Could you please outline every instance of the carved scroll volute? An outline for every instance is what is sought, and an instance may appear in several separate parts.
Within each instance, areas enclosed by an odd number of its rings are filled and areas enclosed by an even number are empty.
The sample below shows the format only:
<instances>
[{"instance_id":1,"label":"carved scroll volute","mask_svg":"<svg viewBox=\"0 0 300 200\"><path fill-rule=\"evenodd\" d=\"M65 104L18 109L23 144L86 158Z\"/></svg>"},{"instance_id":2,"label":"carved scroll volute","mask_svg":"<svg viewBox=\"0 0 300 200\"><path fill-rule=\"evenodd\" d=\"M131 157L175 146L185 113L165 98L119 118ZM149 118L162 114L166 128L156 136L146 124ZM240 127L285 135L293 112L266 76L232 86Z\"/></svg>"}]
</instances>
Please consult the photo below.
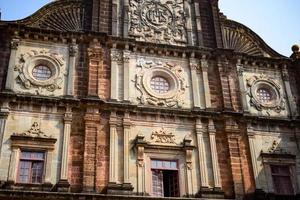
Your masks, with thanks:
<instances>
[{"instance_id":1,"label":"carved scroll volute","mask_svg":"<svg viewBox=\"0 0 300 200\"><path fill-rule=\"evenodd\" d=\"M184 139L183 142L186 154L186 163L187 169L192 170L192 158L193 152L192 139L189 133Z\"/></svg>"},{"instance_id":2,"label":"carved scroll volute","mask_svg":"<svg viewBox=\"0 0 300 200\"><path fill-rule=\"evenodd\" d=\"M137 154L137 166L142 167L144 166L144 144L146 144L145 140L143 139L145 138L144 135L139 134L139 136L138 134L136 138Z\"/></svg>"}]
</instances>

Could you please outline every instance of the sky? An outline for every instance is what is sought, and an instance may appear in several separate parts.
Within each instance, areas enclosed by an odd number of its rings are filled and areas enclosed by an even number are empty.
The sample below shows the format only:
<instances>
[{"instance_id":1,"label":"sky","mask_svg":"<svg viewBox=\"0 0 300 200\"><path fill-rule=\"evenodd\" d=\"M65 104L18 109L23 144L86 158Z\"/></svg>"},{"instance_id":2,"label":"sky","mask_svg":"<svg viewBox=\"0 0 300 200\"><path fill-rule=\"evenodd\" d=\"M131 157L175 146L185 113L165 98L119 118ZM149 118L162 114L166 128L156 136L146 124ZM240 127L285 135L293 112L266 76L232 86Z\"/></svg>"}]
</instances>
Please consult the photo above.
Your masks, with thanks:
<instances>
[{"instance_id":1,"label":"sky","mask_svg":"<svg viewBox=\"0 0 300 200\"><path fill-rule=\"evenodd\" d=\"M290 56L292 52L290 51L292 44L300 44L300 0L219 0L219 5L220 9L228 18L246 25L259 35L269 46L278 52L286 56ZM2 14L2 20L13 20L25 18L36 11L41 7L52 0L0 0L0 6Z\"/></svg>"}]
</instances>

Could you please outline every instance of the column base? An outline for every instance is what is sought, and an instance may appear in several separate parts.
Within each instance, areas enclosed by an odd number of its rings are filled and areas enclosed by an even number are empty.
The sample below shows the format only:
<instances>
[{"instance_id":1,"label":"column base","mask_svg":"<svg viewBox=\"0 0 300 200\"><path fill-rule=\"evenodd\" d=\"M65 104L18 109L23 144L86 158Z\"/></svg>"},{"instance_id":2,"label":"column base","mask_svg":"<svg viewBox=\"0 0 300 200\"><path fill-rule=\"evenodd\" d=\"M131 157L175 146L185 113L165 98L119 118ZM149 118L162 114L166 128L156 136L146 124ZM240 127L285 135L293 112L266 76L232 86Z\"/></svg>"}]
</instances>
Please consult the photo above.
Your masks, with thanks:
<instances>
[{"instance_id":1,"label":"column base","mask_svg":"<svg viewBox=\"0 0 300 200\"><path fill-rule=\"evenodd\" d=\"M207 198L223 199L224 197L224 193L221 188L215 187L216 188L201 187L201 189L200 190L196 196L196 197Z\"/></svg>"},{"instance_id":2,"label":"column base","mask_svg":"<svg viewBox=\"0 0 300 200\"><path fill-rule=\"evenodd\" d=\"M109 182L107 188L107 194L111 194L126 195L131 195L134 193L132 192L134 188L133 187L131 183L127 183L119 184L113 182Z\"/></svg>"},{"instance_id":3,"label":"column base","mask_svg":"<svg viewBox=\"0 0 300 200\"><path fill-rule=\"evenodd\" d=\"M55 190L58 192L69 192L70 190L70 185L68 181L69 180L59 180L59 181L55 186Z\"/></svg>"}]
</instances>

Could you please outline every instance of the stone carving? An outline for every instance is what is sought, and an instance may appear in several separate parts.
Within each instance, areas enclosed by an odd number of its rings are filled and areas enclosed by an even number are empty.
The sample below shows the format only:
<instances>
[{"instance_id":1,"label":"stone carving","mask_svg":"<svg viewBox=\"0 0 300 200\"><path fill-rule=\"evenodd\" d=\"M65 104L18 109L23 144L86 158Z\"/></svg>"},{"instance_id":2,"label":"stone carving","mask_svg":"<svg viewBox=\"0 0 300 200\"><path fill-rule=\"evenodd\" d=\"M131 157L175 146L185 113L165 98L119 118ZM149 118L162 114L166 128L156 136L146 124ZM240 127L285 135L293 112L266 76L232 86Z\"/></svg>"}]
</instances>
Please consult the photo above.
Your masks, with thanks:
<instances>
[{"instance_id":1,"label":"stone carving","mask_svg":"<svg viewBox=\"0 0 300 200\"><path fill-rule=\"evenodd\" d=\"M137 62L138 71L136 75L134 80L136 88L140 94L137 98L140 104L145 104L147 103L151 105L169 107L182 107L184 104L184 100L183 96L185 92L187 87L186 82L183 76L183 69L181 66L171 63L163 63L159 61L147 61L143 59L139 59ZM161 76L165 78L169 82L170 86L170 91L164 94L159 94L152 90L150 84L151 80L155 76Z\"/></svg>"},{"instance_id":2,"label":"stone carving","mask_svg":"<svg viewBox=\"0 0 300 200\"><path fill-rule=\"evenodd\" d=\"M40 127L38 123L36 122L34 122L29 130L26 131L22 133L18 134L14 134L14 135L19 136L25 136L34 137L47 138L51 138L51 137L47 135L43 132L40 129Z\"/></svg>"},{"instance_id":3,"label":"stone carving","mask_svg":"<svg viewBox=\"0 0 300 200\"><path fill-rule=\"evenodd\" d=\"M45 93L44 89L48 92L54 92L54 91L62 88L63 80L65 74L66 76L65 67L65 62L62 56L58 54L49 52L45 48L40 50L32 50L28 52L21 54L16 65L14 70L18 72L18 83L22 85L24 89L30 90L35 89L37 94L41 94ZM51 77L46 80L38 80L34 78L32 72L34 67L39 65L46 65L51 71Z\"/></svg>"},{"instance_id":4,"label":"stone carving","mask_svg":"<svg viewBox=\"0 0 300 200\"><path fill-rule=\"evenodd\" d=\"M168 131L163 128L159 130L157 130L152 132L151 139L151 141L155 143L172 144L176 144L175 139L175 135L173 135L173 133Z\"/></svg>"},{"instance_id":5,"label":"stone carving","mask_svg":"<svg viewBox=\"0 0 300 200\"><path fill-rule=\"evenodd\" d=\"M184 10L184 0L176 0L172 1L166 0L129 0L130 9L129 13L130 23L129 31L129 35L134 37L141 41L153 42L155 43L174 44L181 45L186 43L187 39L185 26L186 22L186 18Z\"/></svg>"},{"instance_id":6,"label":"stone carving","mask_svg":"<svg viewBox=\"0 0 300 200\"><path fill-rule=\"evenodd\" d=\"M279 113L283 110L285 110L285 102L282 89L279 83L275 80L271 78L264 75L260 75L258 76L252 76L246 79L247 87L247 94L250 98L250 105L254 107L259 111L266 110L272 110L278 113ZM260 88L264 88L268 90L272 95L272 99L268 103L260 101L257 95L257 90Z\"/></svg>"}]
</instances>

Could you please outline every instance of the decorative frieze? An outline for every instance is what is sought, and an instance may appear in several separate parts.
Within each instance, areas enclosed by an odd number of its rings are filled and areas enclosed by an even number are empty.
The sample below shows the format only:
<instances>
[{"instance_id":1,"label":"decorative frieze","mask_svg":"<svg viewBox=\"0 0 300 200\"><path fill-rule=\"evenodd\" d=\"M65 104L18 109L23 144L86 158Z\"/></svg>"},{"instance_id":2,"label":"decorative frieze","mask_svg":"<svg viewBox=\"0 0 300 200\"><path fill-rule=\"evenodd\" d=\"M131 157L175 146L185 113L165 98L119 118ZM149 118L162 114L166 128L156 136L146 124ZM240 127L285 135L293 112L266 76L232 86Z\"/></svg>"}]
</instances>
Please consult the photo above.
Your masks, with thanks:
<instances>
[{"instance_id":1,"label":"decorative frieze","mask_svg":"<svg viewBox=\"0 0 300 200\"><path fill-rule=\"evenodd\" d=\"M170 144L176 144L175 135L171 132L163 128L152 132L151 137L151 142L155 143Z\"/></svg>"},{"instance_id":2,"label":"decorative frieze","mask_svg":"<svg viewBox=\"0 0 300 200\"><path fill-rule=\"evenodd\" d=\"M29 130L26 131L22 133L15 133L12 135L19 136L23 136L34 137L47 138L51 138L53 137L46 134L40 130L40 126L39 123L35 122L34 122Z\"/></svg>"}]
</instances>

